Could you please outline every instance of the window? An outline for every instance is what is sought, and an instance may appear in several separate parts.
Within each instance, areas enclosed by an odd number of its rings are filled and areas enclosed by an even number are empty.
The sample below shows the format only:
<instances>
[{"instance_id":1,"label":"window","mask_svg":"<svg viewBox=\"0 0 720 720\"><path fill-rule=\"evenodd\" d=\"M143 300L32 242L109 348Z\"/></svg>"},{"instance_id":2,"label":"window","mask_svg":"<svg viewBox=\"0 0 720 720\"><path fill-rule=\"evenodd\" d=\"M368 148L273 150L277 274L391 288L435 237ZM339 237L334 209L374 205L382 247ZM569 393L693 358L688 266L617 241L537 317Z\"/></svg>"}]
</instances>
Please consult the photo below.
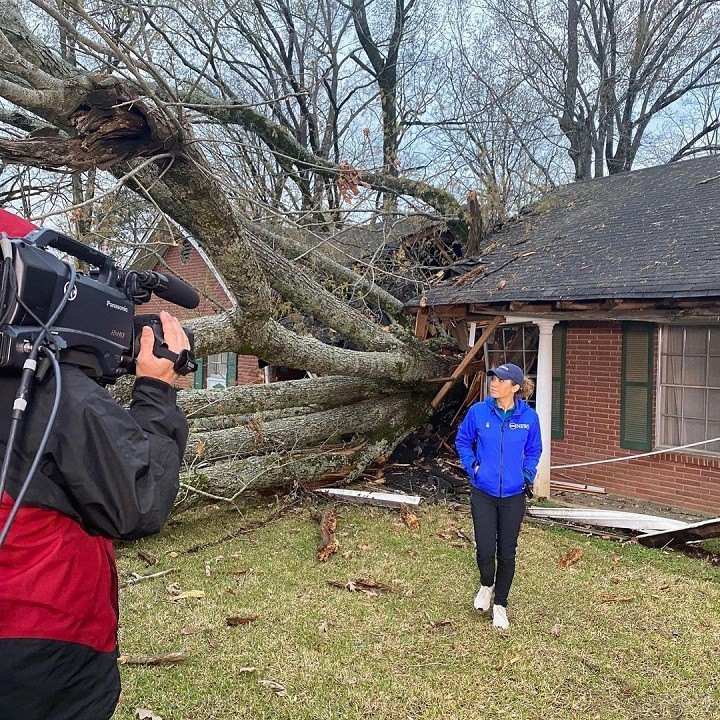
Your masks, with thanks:
<instances>
[{"instance_id":1,"label":"window","mask_svg":"<svg viewBox=\"0 0 720 720\"><path fill-rule=\"evenodd\" d=\"M485 358L485 364L488 369L509 362L517 365L524 370L526 375L535 381L539 339L539 329L537 325L504 325L497 329L493 335L484 346ZM526 400L534 408L536 400L535 394Z\"/></svg>"},{"instance_id":2,"label":"window","mask_svg":"<svg viewBox=\"0 0 720 720\"><path fill-rule=\"evenodd\" d=\"M215 389L227 387L227 353L219 353L207 357L206 364L206 381L205 385L207 389Z\"/></svg>"},{"instance_id":3,"label":"window","mask_svg":"<svg viewBox=\"0 0 720 720\"><path fill-rule=\"evenodd\" d=\"M625 322L622 326L622 360L620 444L621 448L649 451L652 445L652 431L651 427L653 383L654 325L649 323L635 322Z\"/></svg>"},{"instance_id":4,"label":"window","mask_svg":"<svg viewBox=\"0 0 720 720\"><path fill-rule=\"evenodd\" d=\"M195 388L218 389L225 388L230 385L234 385L237 379L237 355L234 353L219 353L202 358L198 360L199 367L195 374Z\"/></svg>"},{"instance_id":5,"label":"window","mask_svg":"<svg viewBox=\"0 0 720 720\"><path fill-rule=\"evenodd\" d=\"M660 444L672 447L720 437L720 328L715 326L665 326L662 330L660 370L658 426ZM697 451L720 453L720 440L695 447Z\"/></svg>"}]
</instances>

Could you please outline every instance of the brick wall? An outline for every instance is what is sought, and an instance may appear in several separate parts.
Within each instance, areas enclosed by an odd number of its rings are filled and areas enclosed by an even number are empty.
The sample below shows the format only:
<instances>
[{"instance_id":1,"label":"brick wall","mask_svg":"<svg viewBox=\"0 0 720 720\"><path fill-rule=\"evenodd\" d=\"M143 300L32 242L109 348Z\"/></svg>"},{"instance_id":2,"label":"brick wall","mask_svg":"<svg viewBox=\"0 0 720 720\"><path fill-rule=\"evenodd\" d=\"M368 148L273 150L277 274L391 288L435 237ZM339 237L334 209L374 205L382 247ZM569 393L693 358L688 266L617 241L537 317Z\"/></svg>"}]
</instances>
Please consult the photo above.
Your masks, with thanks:
<instances>
[{"instance_id":1,"label":"brick wall","mask_svg":"<svg viewBox=\"0 0 720 720\"><path fill-rule=\"evenodd\" d=\"M552 441L551 466L634 455L639 452L620 448L620 413L622 336L620 323L570 323L567 333L565 395L565 439ZM720 514L720 457L681 452L661 454L629 461L551 471L551 478L603 486L611 493Z\"/></svg>"},{"instance_id":2,"label":"brick wall","mask_svg":"<svg viewBox=\"0 0 720 720\"><path fill-rule=\"evenodd\" d=\"M163 300L154 295L148 303L138 307L137 313L157 313L164 310L174 315L182 322L193 318L211 315L221 312L230 307L231 303L225 291L217 279L214 273L197 250L192 246L186 262L181 258L182 247L170 247L164 254L163 261L158 263L153 269L160 273L171 271L181 279L194 286L200 296L200 304L196 309L190 310ZM258 359L253 356L239 355L237 361L237 384L244 384L262 382L262 376L258 366ZM189 375L179 381L178 386L188 389L193 387L194 375Z\"/></svg>"}]
</instances>

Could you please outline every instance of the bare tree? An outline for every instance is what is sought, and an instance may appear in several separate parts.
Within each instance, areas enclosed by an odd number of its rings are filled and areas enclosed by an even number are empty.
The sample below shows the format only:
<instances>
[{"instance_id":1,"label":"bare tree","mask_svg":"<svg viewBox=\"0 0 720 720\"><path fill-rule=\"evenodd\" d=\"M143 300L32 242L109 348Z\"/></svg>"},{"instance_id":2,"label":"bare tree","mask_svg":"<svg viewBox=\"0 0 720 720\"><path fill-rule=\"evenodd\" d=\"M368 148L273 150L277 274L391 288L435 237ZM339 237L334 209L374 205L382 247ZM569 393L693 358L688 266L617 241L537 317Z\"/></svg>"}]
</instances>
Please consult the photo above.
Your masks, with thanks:
<instances>
[{"instance_id":1,"label":"bare tree","mask_svg":"<svg viewBox=\"0 0 720 720\"><path fill-rule=\"evenodd\" d=\"M641 149L645 134L652 122L670 107L680 103L692 105L701 89L718 84L718 62L720 58L720 9L716 3L699 0L566 0L547 2L528 0L518 3L505 0L489 0L486 5L497 24L498 39L505 40L497 59L504 72L522 79L523 86L556 118L568 144L577 180L630 170Z\"/></svg>"}]
</instances>

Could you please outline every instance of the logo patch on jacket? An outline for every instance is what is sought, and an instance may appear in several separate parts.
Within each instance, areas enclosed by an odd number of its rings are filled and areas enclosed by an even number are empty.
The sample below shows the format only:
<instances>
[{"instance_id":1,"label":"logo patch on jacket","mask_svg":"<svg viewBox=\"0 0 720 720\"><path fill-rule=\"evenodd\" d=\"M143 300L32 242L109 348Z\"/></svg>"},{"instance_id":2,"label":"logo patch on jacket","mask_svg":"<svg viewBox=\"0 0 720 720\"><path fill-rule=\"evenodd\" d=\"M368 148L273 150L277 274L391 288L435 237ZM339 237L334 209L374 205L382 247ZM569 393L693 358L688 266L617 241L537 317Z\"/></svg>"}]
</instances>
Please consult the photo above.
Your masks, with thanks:
<instances>
[{"instance_id":1,"label":"logo patch on jacket","mask_svg":"<svg viewBox=\"0 0 720 720\"><path fill-rule=\"evenodd\" d=\"M510 422L509 424L509 428L512 429L525 429L529 430L531 426L527 423L516 423Z\"/></svg>"}]
</instances>

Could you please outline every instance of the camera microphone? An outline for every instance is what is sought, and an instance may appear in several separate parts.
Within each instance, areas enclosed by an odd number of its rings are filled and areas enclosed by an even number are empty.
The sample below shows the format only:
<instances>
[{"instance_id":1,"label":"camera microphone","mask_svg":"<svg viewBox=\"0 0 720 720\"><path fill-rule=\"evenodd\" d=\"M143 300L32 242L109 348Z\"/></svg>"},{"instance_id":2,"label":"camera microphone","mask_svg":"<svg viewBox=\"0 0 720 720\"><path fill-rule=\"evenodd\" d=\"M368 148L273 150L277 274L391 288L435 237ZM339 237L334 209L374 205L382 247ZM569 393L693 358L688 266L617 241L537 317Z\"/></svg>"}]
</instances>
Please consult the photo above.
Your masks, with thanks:
<instances>
[{"instance_id":1,"label":"camera microphone","mask_svg":"<svg viewBox=\"0 0 720 720\"><path fill-rule=\"evenodd\" d=\"M145 271L136 273L141 286L153 292L159 297L179 306L189 309L193 309L197 307L199 303L199 296L193 288L175 276L162 274L154 271Z\"/></svg>"}]
</instances>

